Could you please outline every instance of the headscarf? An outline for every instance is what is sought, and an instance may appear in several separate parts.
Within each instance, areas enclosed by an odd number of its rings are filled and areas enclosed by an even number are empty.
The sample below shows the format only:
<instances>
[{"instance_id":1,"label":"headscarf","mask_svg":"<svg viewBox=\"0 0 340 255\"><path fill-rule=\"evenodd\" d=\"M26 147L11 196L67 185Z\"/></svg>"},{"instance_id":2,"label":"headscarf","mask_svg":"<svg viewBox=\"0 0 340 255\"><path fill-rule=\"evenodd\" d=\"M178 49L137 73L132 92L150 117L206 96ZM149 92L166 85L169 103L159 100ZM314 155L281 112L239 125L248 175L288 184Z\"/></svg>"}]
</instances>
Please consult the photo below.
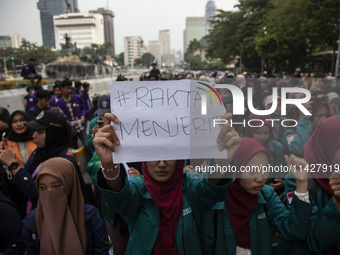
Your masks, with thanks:
<instances>
[{"instance_id":1,"label":"headscarf","mask_svg":"<svg viewBox=\"0 0 340 255\"><path fill-rule=\"evenodd\" d=\"M328 97L330 102L334 99L336 99L334 98L340 99L339 94L335 92L331 92L327 94ZM335 109L336 113L339 109L339 105L337 109Z\"/></svg>"},{"instance_id":2,"label":"headscarf","mask_svg":"<svg viewBox=\"0 0 340 255\"><path fill-rule=\"evenodd\" d=\"M240 179L236 179L231 185L227 195L226 202L228 210L228 214L230 219L234 234L236 240L237 246L248 249L250 249L250 238L249 221L251 213L254 211L257 205L259 196L250 194L243 189L239 184ZM261 143L256 140L252 138L245 137L241 139L241 143L234 158L238 168L238 174L241 166L246 166L249 161L260 152L264 152L268 157L269 162L270 160L270 153ZM241 176L239 174L237 177Z\"/></svg>"},{"instance_id":3,"label":"headscarf","mask_svg":"<svg viewBox=\"0 0 340 255\"><path fill-rule=\"evenodd\" d=\"M8 140L16 142L23 142L27 141L32 140L33 131L29 128L27 126L27 130L22 134L16 134L12 128L12 123L13 119L16 114L21 114L27 122L28 120L29 122L29 118L26 112L19 110L17 110L12 113L10 117L10 123L9 127L10 130L7 137Z\"/></svg>"},{"instance_id":4,"label":"headscarf","mask_svg":"<svg viewBox=\"0 0 340 255\"><path fill-rule=\"evenodd\" d=\"M41 167L36 179L36 187L39 192L39 197L37 205L35 218L36 222L36 227L40 242L40 254L47 254L52 255L63 254L67 255L86 254L86 233L85 224L84 201L78 177L75 168L71 162L63 158L53 158L44 162ZM40 178L45 175L49 175L54 177L63 182L64 188L48 191L47 190L39 191L39 184Z\"/></svg>"},{"instance_id":5,"label":"headscarf","mask_svg":"<svg viewBox=\"0 0 340 255\"><path fill-rule=\"evenodd\" d=\"M183 171L184 161L180 160L176 162L176 168L172 177L167 182L158 182L153 179L148 171L146 163L143 163L142 168L146 188L151 195L158 208L160 217L160 231L152 252L153 255L170 254L178 254L176 239L177 224L182 212L183 200L182 190L183 188Z\"/></svg>"},{"instance_id":6,"label":"headscarf","mask_svg":"<svg viewBox=\"0 0 340 255\"><path fill-rule=\"evenodd\" d=\"M270 119L272 118L268 115L261 116L261 115L250 114L247 118L247 123L251 120L254 119L262 120L264 124L263 123L263 127L265 125L269 126L270 130L270 134L272 131L272 126L271 121L266 120L266 119ZM248 125L247 124L246 130L246 137L254 138L253 137L253 136L257 129L261 127L251 127ZM260 121L252 122L252 125L260 125ZM265 146L268 147L270 142L270 138L266 143Z\"/></svg>"},{"instance_id":7,"label":"headscarf","mask_svg":"<svg viewBox=\"0 0 340 255\"><path fill-rule=\"evenodd\" d=\"M45 147L43 148L38 148L36 149L33 162L28 169L29 174L30 173L31 175L40 164L42 162L50 158L55 157L55 156L66 148L67 148L70 137L70 128L63 128L49 127L51 128L46 128Z\"/></svg>"},{"instance_id":8,"label":"headscarf","mask_svg":"<svg viewBox=\"0 0 340 255\"><path fill-rule=\"evenodd\" d=\"M320 125L313 133L309 139L304 146L304 156L306 161L310 164L323 164L328 166L332 164L336 152L340 146L340 134L339 130L340 122L340 115L335 115L328 118L320 124ZM325 173L322 171L318 172L311 172L312 175L324 191L331 196L333 195L333 192L329 185L328 173Z\"/></svg>"}]
</instances>

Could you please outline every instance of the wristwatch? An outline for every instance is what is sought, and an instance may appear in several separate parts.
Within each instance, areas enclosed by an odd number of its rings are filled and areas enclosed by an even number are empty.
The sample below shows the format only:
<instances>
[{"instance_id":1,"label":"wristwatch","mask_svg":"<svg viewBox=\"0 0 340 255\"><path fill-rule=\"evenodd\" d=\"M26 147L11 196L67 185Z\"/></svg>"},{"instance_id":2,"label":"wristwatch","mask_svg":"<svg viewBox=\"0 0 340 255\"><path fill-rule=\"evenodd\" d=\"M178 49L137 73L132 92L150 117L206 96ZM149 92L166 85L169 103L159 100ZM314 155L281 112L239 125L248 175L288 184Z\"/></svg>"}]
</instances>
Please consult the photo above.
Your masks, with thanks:
<instances>
[{"instance_id":1,"label":"wristwatch","mask_svg":"<svg viewBox=\"0 0 340 255\"><path fill-rule=\"evenodd\" d=\"M11 171L16 169L21 165L17 162L13 162L6 168L10 171Z\"/></svg>"}]
</instances>

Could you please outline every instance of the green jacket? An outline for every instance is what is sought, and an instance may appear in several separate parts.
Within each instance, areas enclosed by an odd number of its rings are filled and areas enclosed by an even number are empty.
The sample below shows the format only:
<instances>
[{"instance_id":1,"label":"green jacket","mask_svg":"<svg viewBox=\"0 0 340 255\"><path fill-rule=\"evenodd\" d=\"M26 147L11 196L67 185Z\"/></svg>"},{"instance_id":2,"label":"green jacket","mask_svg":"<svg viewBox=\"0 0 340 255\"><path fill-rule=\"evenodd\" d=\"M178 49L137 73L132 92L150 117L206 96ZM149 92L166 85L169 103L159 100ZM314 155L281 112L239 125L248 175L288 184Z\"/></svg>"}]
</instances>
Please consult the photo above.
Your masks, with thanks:
<instances>
[{"instance_id":1,"label":"green jacket","mask_svg":"<svg viewBox=\"0 0 340 255\"><path fill-rule=\"evenodd\" d=\"M303 240L308 234L310 223L310 218L312 214L312 205L304 202L295 197L292 202L291 213L282 203L271 186L265 185L259 195L258 204L256 208L250 217L249 224L251 247L251 251L252 255L262 255L273 254L271 245L270 224L285 238L289 240L298 239ZM204 248L205 254L211 254L224 255L228 254L232 255L236 254L236 241L228 213L228 209L225 202L221 202L216 204L210 212L210 216L203 219L211 222L202 222L201 227L201 234L204 238L202 241ZM216 229L213 234L208 228L215 225ZM215 211L215 216L211 218L211 211Z\"/></svg>"},{"instance_id":2,"label":"green jacket","mask_svg":"<svg viewBox=\"0 0 340 255\"><path fill-rule=\"evenodd\" d=\"M311 135L313 131L313 122L307 118L303 116L302 116L298 119L296 128L294 129L289 129L285 131L283 138L283 143L286 155L294 154L295 156L303 158L304 156L304 144L307 142Z\"/></svg>"},{"instance_id":3,"label":"green jacket","mask_svg":"<svg viewBox=\"0 0 340 255\"><path fill-rule=\"evenodd\" d=\"M317 254L328 254L327 251L332 249L339 245L340 245L340 213L337 209L332 199L324 192L320 186L318 186L316 191L317 201L313 202L312 196L309 197L314 204L311 225L309 234L304 242L296 242L292 243L292 251L298 248L298 249L303 250L303 254L311 254L314 252ZM287 197L287 204L290 208L289 200L289 196L295 189L295 181L292 175L288 174L285 180L285 189ZM309 188L310 191L310 185Z\"/></svg>"},{"instance_id":4,"label":"green jacket","mask_svg":"<svg viewBox=\"0 0 340 255\"><path fill-rule=\"evenodd\" d=\"M95 180L97 175L98 167L100 160L96 152L97 151L94 151L91 159L88 163L87 167L87 171L91 177L92 178ZM103 215L107 221L110 225L111 226L113 226L115 218L115 212L107 206L105 202L101 196L101 211Z\"/></svg>"},{"instance_id":5,"label":"green jacket","mask_svg":"<svg viewBox=\"0 0 340 255\"><path fill-rule=\"evenodd\" d=\"M119 192L115 192L99 186L101 177L99 172L97 181L100 191L108 206L120 215L125 221L129 228L130 237L128 242L126 254L139 254L137 255L151 254L159 232L159 215L157 206L145 186L143 179L136 177L125 178L125 187ZM177 235L176 239L178 251L180 255L188 254L203 255L198 230L198 226L202 215L211 209L215 203L225 200L227 192L231 182L223 186L216 186L210 183L207 178L198 178L196 173L189 172L184 174L183 193L183 212L177 224Z\"/></svg>"},{"instance_id":6,"label":"green jacket","mask_svg":"<svg viewBox=\"0 0 340 255\"><path fill-rule=\"evenodd\" d=\"M92 128L98 124L97 121L98 121L98 117L99 116L95 117L90 121L88 132L89 131L88 133L87 146L89 149L94 150L93 142L91 141L93 141L92 132Z\"/></svg>"},{"instance_id":7,"label":"green jacket","mask_svg":"<svg viewBox=\"0 0 340 255\"><path fill-rule=\"evenodd\" d=\"M283 146L280 142L273 140L271 140L269 145L267 148L271 155L270 165L272 166L276 166L280 167L281 165L284 166L286 165L284 157L284 150ZM274 183L274 179L279 178L284 178L285 176L286 175L280 172L270 172L269 176L266 183L266 184L270 185L268 184ZM279 190L277 192L278 196L279 195L283 192L283 188Z\"/></svg>"},{"instance_id":8,"label":"green jacket","mask_svg":"<svg viewBox=\"0 0 340 255\"><path fill-rule=\"evenodd\" d=\"M284 149L282 144L280 142L273 140L272 139L268 147L266 148L270 151L271 155L271 160L270 165L274 166L278 166L285 165L284 153Z\"/></svg>"}]
</instances>

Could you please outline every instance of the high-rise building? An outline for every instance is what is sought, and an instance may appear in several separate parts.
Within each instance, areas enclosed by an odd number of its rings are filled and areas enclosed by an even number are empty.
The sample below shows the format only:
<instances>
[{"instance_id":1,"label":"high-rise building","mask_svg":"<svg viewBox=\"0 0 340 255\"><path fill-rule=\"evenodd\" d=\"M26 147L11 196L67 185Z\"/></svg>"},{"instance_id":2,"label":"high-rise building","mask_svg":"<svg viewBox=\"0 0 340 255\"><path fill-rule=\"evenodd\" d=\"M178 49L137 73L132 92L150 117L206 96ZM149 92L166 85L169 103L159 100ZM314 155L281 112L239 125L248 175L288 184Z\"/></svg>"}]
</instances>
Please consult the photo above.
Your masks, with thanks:
<instances>
[{"instance_id":1,"label":"high-rise building","mask_svg":"<svg viewBox=\"0 0 340 255\"><path fill-rule=\"evenodd\" d=\"M103 15L104 21L104 30L105 42L108 42L113 46L109 47L108 51L111 56L114 56L115 54L114 32L114 21L113 23L114 14L111 10L102 8L98 8L97 10L90 11L90 13L99 13Z\"/></svg>"},{"instance_id":2,"label":"high-rise building","mask_svg":"<svg viewBox=\"0 0 340 255\"><path fill-rule=\"evenodd\" d=\"M217 14L215 2L214 0L208 0L206 6L205 16L206 20L206 34L208 34L210 29L211 29L211 22L216 14Z\"/></svg>"},{"instance_id":3,"label":"high-rise building","mask_svg":"<svg viewBox=\"0 0 340 255\"><path fill-rule=\"evenodd\" d=\"M150 52L155 58L154 62L158 62L157 63L159 66L161 63L161 46L159 41L149 41L148 44L148 52Z\"/></svg>"},{"instance_id":4,"label":"high-rise building","mask_svg":"<svg viewBox=\"0 0 340 255\"><path fill-rule=\"evenodd\" d=\"M38 0L37 7L40 11L41 29L42 31L43 45L50 48L56 48L55 42L54 27L53 20L53 16L65 13L74 13L79 12L77 0Z\"/></svg>"},{"instance_id":5,"label":"high-rise building","mask_svg":"<svg viewBox=\"0 0 340 255\"><path fill-rule=\"evenodd\" d=\"M6 48L11 47L11 37L9 36L0 36L0 48Z\"/></svg>"},{"instance_id":6,"label":"high-rise building","mask_svg":"<svg viewBox=\"0 0 340 255\"><path fill-rule=\"evenodd\" d=\"M14 48L20 48L21 44L22 38L20 34L12 34L11 37L11 47Z\"/></svg>"},{"instance_id":7,"label":"high-rise building","mask_svg":"<svg viewBox=\"0 0 340 255\"><path fill-rule=\"evenodd\" d=\"M186 20L186 28L184 32L184 52L186 52L186 51L189 46L190 42L196 39L199 41L201 39L205 36L206 25L206 21L205 17L187 17Z\"/></svg>"},{"instance_id":8,"label":"high-rise building","mask_svg":"<svg viewBox=\"0 0 340 255\"><path fill-rule=\"evenodd\" d=\"M159 33L159 39L161 54L161 60L160 64L169 65L170 58L170 30L160 30Z\"/></svg>"},{"instance_id":9,"label":"high-rise building","mask_svg":"<svg viewBox=\"0 0 340 255\"><path fill-rule=\"evenodd\" d=\"M139 36L131 36L129 37L124 37L124 64L125 66L134 67L134 63L135 59L140 58L141 58L144 53L146 53L146 48L145 50L143 39Z\"/></svg>"},{"instance_id":10,"label":"high-rise building","mask_svg":"<svg viewBox=\"0 0 340 255\"><path fill-rule=\"evenodd\" d=\"M77 47L80 48L88 47L92 44L104 44L104 19L102 14L96 13L69 13L67 14L62 14L53 16L54 24L55 37L55 41L56 49L61 49L60 43L65 43L65 34L71 38L71 43L76 43Z\"/></svg>"},{"instance_id":11,"label":"high-rise building","mask_svg":"<svg viewBox=\"0 0 340 255\"><path fill-rule=\"evenodd\" d=\"M161 48L161 55L166 55L170 54L170 30L160 30L159 33L159 41Z\"/></svg>"}]
</instances>

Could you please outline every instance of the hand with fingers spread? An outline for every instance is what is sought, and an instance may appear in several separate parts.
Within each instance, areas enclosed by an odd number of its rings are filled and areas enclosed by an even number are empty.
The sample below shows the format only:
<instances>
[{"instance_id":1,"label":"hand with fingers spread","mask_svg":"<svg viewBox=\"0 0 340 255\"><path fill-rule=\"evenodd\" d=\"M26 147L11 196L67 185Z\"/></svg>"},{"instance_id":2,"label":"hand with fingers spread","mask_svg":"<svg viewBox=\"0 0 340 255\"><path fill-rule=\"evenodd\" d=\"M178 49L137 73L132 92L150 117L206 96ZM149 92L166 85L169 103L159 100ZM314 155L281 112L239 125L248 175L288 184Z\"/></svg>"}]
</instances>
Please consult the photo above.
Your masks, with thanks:
<instances>
[{"instance_id":1,"label":"hand with fingers spread","mask_svg":"<svg viewBox=\"0 0 340 255\"><path fill-rule=\"evenodd\" d=\"M289 158L286 154L285 156L285 160L288 167L290 167L290 171L293 176L294 176L296 184L296 192L301 193L306 193L308 190L308 180L307 182L308 174L308 164L305 159L294 156L296 155L291 154Z\"/></svg>"},{"instance_id":2,"label":"hand with fingers spread","mask_svg":"<svg viewBox=\"0 0 340 255\"><path fill-rule=\"evenodd\" d=\"M119 121L118 118L113 114L107 113L104 116L104 126L98 130L93 140L93 144L97 154L101 161L103 167L106 168L111 168L115 165L113 163L112 152L114 152L116 148L120 143L118 138L111 124L111 121L118 125Z\"/></svg>"}]
</instances>

